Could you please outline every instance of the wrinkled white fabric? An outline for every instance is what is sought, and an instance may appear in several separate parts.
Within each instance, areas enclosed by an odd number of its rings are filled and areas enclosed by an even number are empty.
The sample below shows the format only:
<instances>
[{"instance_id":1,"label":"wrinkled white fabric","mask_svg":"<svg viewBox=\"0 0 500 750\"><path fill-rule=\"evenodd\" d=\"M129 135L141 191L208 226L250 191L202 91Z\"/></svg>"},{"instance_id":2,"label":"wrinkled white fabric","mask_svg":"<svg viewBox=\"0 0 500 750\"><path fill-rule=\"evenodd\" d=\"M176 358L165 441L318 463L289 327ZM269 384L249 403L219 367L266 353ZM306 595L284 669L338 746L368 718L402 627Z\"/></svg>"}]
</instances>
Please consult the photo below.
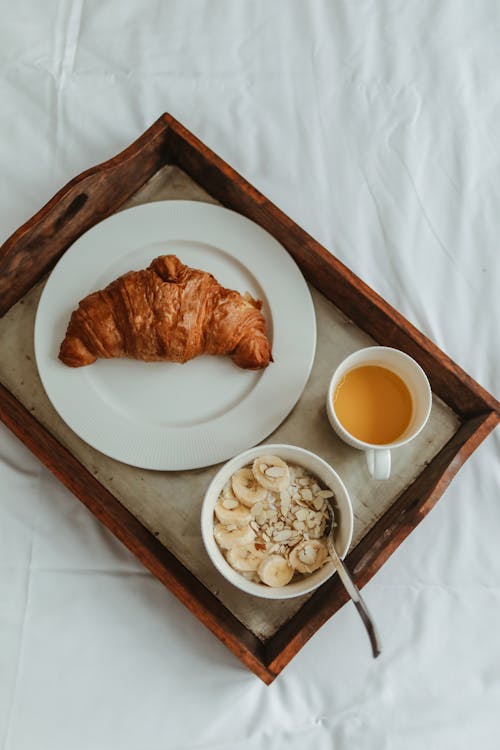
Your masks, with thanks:
<instances>
[{"instance_id":1,"label":"wrinkled white fabric","mask_svg":"<svg viewBox=\"0 0 500 750\"><path fill-rule=\"evenodd\" d=\"M164 111L171 112L404 314L489 390L499 393L500 180L500 7L495 0L392 1L208 0L105 0L0 0L0 237L2 241L73 176L123 149ZM436 507L364 590L383 637L384 654L374 663L355 610L348 605L320 630L269 689L253 676L106 531L0 423L0 747L6 750L187 750L191 748L270 750L396 750L498 748L500 729L500 556L499 534L500 434L494 435L473 454Z\"/></svg>"}]
</instances>

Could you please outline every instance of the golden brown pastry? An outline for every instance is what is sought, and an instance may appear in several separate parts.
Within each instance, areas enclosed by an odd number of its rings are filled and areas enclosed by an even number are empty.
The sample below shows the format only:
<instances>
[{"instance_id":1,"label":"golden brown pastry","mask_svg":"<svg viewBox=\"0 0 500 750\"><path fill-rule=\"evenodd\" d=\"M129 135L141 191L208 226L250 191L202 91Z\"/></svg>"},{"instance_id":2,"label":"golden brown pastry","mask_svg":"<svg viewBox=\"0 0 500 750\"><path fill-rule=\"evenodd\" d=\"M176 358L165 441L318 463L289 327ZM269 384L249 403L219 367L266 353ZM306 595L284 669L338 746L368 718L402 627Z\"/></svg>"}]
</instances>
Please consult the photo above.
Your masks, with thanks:
<instances>
[{"instance_id":1,"label":"golden brown pastry","mask_svg":"<svg viewBox=\"0 0 500 750\"><path fill-rule=\"evenodd\" d=\"M98 358L130 357L146 361L165 360L183 363L203 353L231 356L237 366L247 369L266 368L272 358L260 301L221 286L211 274L183 265L175 255L164 255L155 259L146 270L126 273L108 285L104 290L95 292L84 298L71 316L65 338L60 347L59 357L67 366L78 367L90 364Z\"/></svg>"}]
</instances>

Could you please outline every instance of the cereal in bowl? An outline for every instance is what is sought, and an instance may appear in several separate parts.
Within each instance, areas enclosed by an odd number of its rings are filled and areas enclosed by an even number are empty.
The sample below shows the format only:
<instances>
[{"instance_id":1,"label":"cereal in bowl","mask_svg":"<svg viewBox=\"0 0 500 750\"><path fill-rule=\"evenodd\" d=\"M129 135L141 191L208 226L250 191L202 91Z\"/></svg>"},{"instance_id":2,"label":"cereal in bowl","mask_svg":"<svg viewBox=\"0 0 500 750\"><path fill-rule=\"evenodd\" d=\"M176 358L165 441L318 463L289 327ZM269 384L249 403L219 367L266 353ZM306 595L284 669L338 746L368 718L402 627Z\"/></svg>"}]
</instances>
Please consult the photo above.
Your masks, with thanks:
<instances>
[{"instance_id":1,"label":"cereal in bowl","mask_svg":"<svg viewBox=\"0 0 500 750\"><path fill-rule=\"evenodd\" d=\"M311 574L330 560L325 539L329 529L329 515L326 501L335 495L332 491L321 486L318 479L302 467L287 463L277 456L266 455L256 458L253 463L236 471L222 489L214 509L214 538L230 566L247 579L273 587L286 586L293 578Z\"/></svg>"}]
</instances>

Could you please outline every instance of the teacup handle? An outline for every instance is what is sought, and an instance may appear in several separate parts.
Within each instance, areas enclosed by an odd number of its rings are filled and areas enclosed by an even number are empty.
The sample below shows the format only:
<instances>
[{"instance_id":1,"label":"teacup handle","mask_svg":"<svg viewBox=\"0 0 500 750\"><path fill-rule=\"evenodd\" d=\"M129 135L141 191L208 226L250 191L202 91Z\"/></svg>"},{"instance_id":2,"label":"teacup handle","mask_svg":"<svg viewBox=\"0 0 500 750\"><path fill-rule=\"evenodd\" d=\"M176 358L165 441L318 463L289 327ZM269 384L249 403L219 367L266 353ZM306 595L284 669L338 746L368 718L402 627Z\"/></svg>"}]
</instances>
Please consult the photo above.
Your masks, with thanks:
<instances>
[{"instance_id":1,"label":"teacup handle","mask_svg":"<svg viewBox=\"0 0 500 750\"><path fill-rule=\"evenodd\" d=\"M366 454L368 469L372 477L377 480L389 479L391 468L391 455L389 449L371 449L366 452Z\"/></svg>"}]
</instances>

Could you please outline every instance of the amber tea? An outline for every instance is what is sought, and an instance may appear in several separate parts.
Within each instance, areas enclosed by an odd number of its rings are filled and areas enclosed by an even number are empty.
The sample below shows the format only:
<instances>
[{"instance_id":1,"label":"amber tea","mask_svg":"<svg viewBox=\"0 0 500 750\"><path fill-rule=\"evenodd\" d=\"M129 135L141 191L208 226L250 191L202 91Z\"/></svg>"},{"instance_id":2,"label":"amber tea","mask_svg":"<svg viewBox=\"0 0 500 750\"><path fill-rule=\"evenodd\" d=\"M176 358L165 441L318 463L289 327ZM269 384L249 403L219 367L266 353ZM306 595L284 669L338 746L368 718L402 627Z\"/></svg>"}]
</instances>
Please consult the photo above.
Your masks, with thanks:
<instances>
[{"instance_id":1,"label":"amber tea","mask_svg":"<svg viewBox=\"0 0 500 750\"><path fill-rule=\"evenodd\" d=\"M412 399L409 389L403 380L389 369L375 365L363 365L347 372L335 389L333 405L336 414L343 427L355 438L366 443L377 445L385 445L396 441L405 432L411 421L413 408Z\"/></svg>"}]
</instances>

